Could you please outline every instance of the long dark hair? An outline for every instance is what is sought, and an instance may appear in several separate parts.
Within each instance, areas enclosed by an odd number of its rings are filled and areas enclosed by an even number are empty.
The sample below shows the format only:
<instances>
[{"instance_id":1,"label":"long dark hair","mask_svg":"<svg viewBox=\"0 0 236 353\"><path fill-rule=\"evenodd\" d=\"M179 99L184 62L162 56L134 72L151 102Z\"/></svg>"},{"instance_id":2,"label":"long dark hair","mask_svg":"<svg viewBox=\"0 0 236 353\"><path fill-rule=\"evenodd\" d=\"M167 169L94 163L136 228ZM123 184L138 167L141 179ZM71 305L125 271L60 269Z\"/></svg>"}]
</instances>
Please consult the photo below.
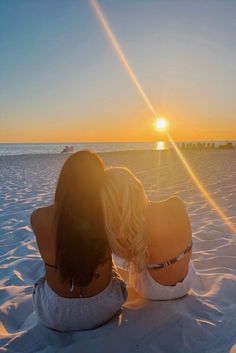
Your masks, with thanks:
<instances>
[{"instance_id":1,"label":"long dark hair","mask_svg":"<svg viewBox=\"0 0 236 353\"><path fill-rule=\"evenodd\" d=\"M103 262L107 255L109 247L105 231L101 200L101 190L104 179L104 166L102 161L96 154L89 151L80 151L72 155L67 159L62 168L57 185L55 195L56 221L56 265L63 281L68 281L73 279L78 286L87 286L91 281L94 275L97 266Z\"/></svg>"}]
</instances>

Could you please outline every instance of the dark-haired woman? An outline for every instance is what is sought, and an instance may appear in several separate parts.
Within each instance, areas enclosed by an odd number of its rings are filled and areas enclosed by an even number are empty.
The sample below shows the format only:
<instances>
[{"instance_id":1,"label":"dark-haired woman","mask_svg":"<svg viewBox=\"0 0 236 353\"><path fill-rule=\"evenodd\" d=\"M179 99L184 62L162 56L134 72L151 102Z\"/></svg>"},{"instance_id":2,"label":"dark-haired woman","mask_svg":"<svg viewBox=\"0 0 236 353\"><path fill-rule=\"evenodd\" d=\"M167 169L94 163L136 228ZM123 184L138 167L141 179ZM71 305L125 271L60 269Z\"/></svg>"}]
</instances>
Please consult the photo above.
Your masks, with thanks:
<instances>
[{"instance_id":1,"label":"dark-haired woman","mask_svg":"<svg viewBox=\"0 0 236 353\"><path fill-rule=\"evenodd\" d=\"M36 237L40 253L45 265L45 277L41 278L34 286L33 299L35 310L41 322L51 328L62 331L89 329L99 326L114 316L120 309L127 297L126 286L117 273L112 262L111 252L104 228L104 220L101 201L101 191L104 179L104 166L100 158L94 153L87 151L82 151L74 154L69 157L62 168L57 185L55 195L55 201L53 205L35 210L31 216L31 224Z\"/></svg>"}]
</instances>

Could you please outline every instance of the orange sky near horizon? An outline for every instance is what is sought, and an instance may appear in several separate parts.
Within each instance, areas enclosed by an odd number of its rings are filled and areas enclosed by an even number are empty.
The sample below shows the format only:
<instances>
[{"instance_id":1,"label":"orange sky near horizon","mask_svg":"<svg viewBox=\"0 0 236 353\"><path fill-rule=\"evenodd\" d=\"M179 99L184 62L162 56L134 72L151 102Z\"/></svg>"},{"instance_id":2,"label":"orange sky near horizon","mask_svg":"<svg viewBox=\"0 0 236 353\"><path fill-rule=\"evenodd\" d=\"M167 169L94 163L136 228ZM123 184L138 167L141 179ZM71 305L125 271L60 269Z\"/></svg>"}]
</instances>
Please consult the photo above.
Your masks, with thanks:
<instances>
[{"instance_id":1,"label":"orange sky near horizon","mask_svg":"<svg viewBox=\"0 0 236 353\"><path fill-rule=\"evenodd\" d=\"M133 93L137 107L133 107L130 99L125 110L125 98L120 99L120 108L113 111L104 109L100 114L97 114L97 123L93 123L94 115L89 115L84 112L84 119L78 119L77 114L69 118L64 111L57 117L54 113L52 118L41 120L38 113L34 119L28 118L24 120L19 117L19 122L7 130L7 124L1 124L0 137L0 143L27 143L86 142L151 142L155 141L166 140L165 132L157 132L153 124L155 120L146 106L134 89ZM169 133L174 141L232 140L236 140L236 120L233 116L229 118L230 124L223 124L219 116L200 119L198 111L190 117L190 112L192 107L180 101L175 103L173 107L168 106L165 103L165 108L160 116L166 118L169 122ZM104 110L106 114L102 117Z\"/></svg>"},{"instance_id":2,"label":"orange sky near horizon","mask_svg":"<svg viewBox=\"0 0 236 353\"><path fill-rule=\"evenodd\" d=\"M66 123L66 117L64 123L56 124L53 126L48 126L46 130L42 124L34 128L32 126L20 126L14 127L9 131L2 129L0 131L0 143L34 143L87 142L150 142L154 141L167 140L165 133L156 131L153 125L154 119L135 115L135 118L129 119L125 125L117 127L114 118L114 129L110 125L105 126L90 128L84 128L81 130L79 126L73 128ZM214 121L204 125L196 124L196 120L185 119L183 118L175 120L171 117L164 115L170 123L169 132L174 141L187 141L222 140L236 140L236 122L230 126L217 126Z\"/></svg>"}]
</instances>

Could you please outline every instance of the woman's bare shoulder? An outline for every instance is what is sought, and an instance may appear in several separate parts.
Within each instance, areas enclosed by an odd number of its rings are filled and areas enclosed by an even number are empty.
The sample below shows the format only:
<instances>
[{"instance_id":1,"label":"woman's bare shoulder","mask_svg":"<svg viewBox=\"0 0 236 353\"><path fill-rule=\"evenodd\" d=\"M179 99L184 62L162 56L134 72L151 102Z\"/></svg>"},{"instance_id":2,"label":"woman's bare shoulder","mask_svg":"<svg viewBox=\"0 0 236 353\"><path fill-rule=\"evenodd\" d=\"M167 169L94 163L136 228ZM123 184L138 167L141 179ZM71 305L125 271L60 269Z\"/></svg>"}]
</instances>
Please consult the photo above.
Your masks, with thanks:
<instances>
[{"instance_id":1,"label":"woman's bare shoulder","mask_svg":"<svg viewBox=\"0 0 236 353\"><path fill-rule=\"evenodd\" d=\"M153 202L150 206L149 218L147 224L148 237L150 242L150 247L149 252L153 261L162 262L178 255L190 244L192 236L191 226L187 211L183 201L177 197L172 197L168 199L160 202Z\"/></svg>"},{"instance_id":2,"label":"woman's bare shoulder","mask_svg":"<svg viewBox=\"0 0 236 353\"><path fill-rule=\"evenodd\" d=\"M35 234L43 227L44 228L47 223L48 225L49 220L52 219L52 215L54 214L54 207L55 206L51 205L50 206L38 208L33 211L30 217L30 220L31 226Z\"/></svg>"},{"instance_id":3,"label":"woman's bare shoulder","mask_svg":"<svg viewBox=\"0 0 236 353\"><path fill-rule=\"evenodd\" d=\"M165 215L165 214L169 216L172 213L181 212L185 212L186 214L186 208L184 202L179 197L175 196L174 196L167 199L161 201L155 202L151 202L150 205L150 213L155 215L159 215L161 216Z\"/></svg>"},{"instance_id":4,"label":"woman's bare shoulder","mask_svg":"<svg viewBox=\"0 0 236 353\"><path fill-rule=\"evenodd\" d=\"M150 205L150 209L148 217L149 230L155 233L158 228L162 235L169 233L170 234L177 233L181 234L185 234L189 237L191 233L191 227L189 218L187 210L183 201L178 197L174 196L174 197L169 198L160 202L152 202Z\"/></svg>"}]
</instances>

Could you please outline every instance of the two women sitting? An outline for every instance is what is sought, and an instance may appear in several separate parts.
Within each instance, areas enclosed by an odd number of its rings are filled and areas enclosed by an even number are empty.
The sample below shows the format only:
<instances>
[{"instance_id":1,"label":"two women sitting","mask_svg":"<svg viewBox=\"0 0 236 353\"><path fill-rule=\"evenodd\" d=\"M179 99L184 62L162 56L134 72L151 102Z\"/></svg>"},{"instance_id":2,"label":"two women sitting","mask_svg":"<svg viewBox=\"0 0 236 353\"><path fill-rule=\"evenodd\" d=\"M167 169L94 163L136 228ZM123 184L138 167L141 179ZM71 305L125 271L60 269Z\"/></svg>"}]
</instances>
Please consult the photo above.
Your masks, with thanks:
<instances>
[{"instance_id":1,"label":"two women sitting","mask_svg":"<svg viewBox=\"0 0 236 353\"><path fill-rule=\"evenodd\" d=\"M148 200L141 182L126 168L112 168L105 170L102 160L94 153L82 151L69 156L62 168L58 181L53 205L35 210L31 216L31 225L35 234L40 253L45 265L45 275L34 284L33 299L35 310L41 322L51 328L61 331L79 330L94 328L106 322L119 312L127 297L127 291L125 282L120 275L112 259L112 253L125 259L129 263L135 289L143 298L155 300L180 298L185 295L191 287L193 267L190 261L192 244L190 223L185 207L180 199L173 198L157 203Z\"/></svg>"}]
</instances>

